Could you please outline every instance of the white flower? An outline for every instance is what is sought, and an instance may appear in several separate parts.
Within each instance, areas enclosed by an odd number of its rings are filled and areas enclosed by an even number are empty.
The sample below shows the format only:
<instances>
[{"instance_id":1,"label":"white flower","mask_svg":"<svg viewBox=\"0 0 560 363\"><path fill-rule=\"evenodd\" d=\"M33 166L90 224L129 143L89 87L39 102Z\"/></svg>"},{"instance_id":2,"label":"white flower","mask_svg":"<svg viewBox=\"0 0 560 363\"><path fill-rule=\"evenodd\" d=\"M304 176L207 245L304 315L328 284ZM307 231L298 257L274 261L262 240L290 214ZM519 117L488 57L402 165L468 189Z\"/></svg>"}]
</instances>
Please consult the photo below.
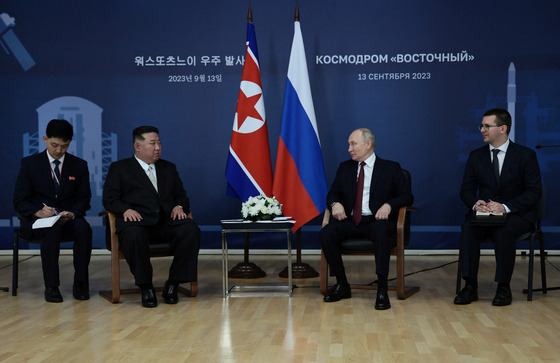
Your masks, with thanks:
<instances>
[{"instance_id":1,"label":"white flower","mask_svg":"<svg viewBox=\"0 0 560 363\"><path fill-rule=\"evenodd\" d=\"M270 198L263 195L258 195L260 196L249 197L246 202L242 204L241 213L244 219L259 220L268 220L272 219L276 216L282 216L282 206L274 196Z\"/></svg>"}]
</instances>

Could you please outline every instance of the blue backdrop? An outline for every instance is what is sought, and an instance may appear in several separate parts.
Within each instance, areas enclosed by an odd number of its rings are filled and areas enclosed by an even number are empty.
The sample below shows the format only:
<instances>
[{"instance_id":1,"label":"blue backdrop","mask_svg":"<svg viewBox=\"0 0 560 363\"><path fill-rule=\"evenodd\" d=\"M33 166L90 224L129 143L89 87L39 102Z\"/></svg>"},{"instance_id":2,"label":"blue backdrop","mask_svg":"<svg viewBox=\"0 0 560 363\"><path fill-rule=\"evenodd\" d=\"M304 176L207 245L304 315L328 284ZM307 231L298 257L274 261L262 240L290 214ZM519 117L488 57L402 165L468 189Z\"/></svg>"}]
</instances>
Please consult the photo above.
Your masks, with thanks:
<instances>
[{"instance_id":1,"label":"blue backdrop","mask_svg":"<svg viewBox=\"0 0 560 363\"><path fill-rule=\"evenodd\" d=\"M383 158L396 160L412 173L415 204L420 210L413 215L413 231L410 249L457 249L458 231L465 211L458 194L467 152L483 143L477 127L486 108L501 107L515 111L514 141L531 147L560 144L560 25L560 4L557 0L525 1L474 1L304 0L300 2L301 25L306 48L311 83L328 184L332 182L338 163L348 158L347 137L354 128L371 127L377 138L376 153ZM245 51L248 0L170 1L116 1L105 4L95 1L34 1L4 0L0 5L0 115L5 137L0 147L4 172L0 174L0 248L11 248L11 231L17 223L11 200L19 163L22 156L45 149L41 138L47 121L55 117L69 118L77 131L70 152L89 160L93 196L90 222L95 226L95 248L104 248L102 220L96 216L102 210L101 195L104 174L110 161L132 156L131 129L144 123L160 127L164 158L176 163L190 198L195 218L203 230L202 248L220 248L219 219L240 217L240 201L225 196L226 184L224 173ZM275 0L252 1L272 157L275 161L288 61L293 33L295 1ZM537 151L548 198L547 216L544 223L548 248L559 249L560 217L558 182L560 175L560 148L542 148ZM318 218L304 227L304 248L318 248ZM283 247L282 236L257 237L254 248ZM241 247L241 240L232 240L233 247Z\"/></svg>"}]
</instances>

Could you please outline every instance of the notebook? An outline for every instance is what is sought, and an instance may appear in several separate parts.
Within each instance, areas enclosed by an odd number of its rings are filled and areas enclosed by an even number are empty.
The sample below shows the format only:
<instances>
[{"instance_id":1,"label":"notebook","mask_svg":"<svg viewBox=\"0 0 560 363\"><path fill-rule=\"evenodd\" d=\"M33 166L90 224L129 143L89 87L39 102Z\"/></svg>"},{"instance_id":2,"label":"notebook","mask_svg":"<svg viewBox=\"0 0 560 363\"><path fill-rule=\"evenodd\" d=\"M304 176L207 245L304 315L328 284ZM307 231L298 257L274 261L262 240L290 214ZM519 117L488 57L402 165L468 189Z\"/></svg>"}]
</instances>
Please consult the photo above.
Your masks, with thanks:
<instances>
[{"instance_id":1,"label":"notebook","mask_svg":"<svg viewBox=\"0 0 560 363\"><path fill-rule=\"evenodd\" d=\"M507 216L506 214L496 214L490 213L478 212L471 217L470 224L477 226L496 226L505 225Z\"/></svg>"}]
</instances>

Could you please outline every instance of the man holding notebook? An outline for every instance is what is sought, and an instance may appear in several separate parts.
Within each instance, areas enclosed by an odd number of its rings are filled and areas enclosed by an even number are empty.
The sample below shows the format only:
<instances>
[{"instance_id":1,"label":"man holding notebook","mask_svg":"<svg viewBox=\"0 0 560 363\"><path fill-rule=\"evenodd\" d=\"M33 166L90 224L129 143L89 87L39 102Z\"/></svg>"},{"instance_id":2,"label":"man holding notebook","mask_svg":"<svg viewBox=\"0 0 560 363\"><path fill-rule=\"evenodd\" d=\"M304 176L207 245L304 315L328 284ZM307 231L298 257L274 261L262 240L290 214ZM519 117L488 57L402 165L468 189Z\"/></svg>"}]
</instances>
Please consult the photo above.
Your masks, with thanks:
<instances>
[{"instance_id":1,"label":"man holding notebook","mask_svg":"<svg viewBox=\"0 0 560 363\"><path fill-rule=\"evenodd\" d=\"M512 125L511 117L508 111L503 109L493 109L486 112L479 127L484 142L489 144L471 152L467 161L460 193L461 199L468 209L467 217L462 227L460 244L462 263L462 276L465 281L465 286L454 300L455 304L464 305L478 300L478 282L477 278L480 255L480 243L486 237L490 237L494 244L496 264L495 280L498 284L492 304L496 306L510 305L512 300L510 284L515 262L516 246L516 238L534 228L537 214L537 206L541 193L541 176L536 154L533 150L510 141L508 136ZM490 214L505 215L505 222L494 225L477 225L472 221L477 212L481 214Z\"/></svg>"},{"instance_id":2,"label":"man holding notebook","mask_svg":"<svg viewBox=\"0 0 560 363\"><path fill-rule=\"evenodd\" d=\"M85 218L86 211L90 209L91 192L87 162L66 152L73 138L73 127L68 121L55 119L48 123L43 141L46 145L46 151L23 158L14 191L13 204L20 220L21 237L41 240L40 248L45 288L45 301L59 304L63 299L58 287L60 285L58 260L61 240L73 240L74 270L73 296L77 300L89 300L88 268L92 247L92 230ZM58 219L53 225L45 224L41 228L37 228L39 223L32 225L37 221L41 222L56 215Z\"/></svg>"}]
</instances>

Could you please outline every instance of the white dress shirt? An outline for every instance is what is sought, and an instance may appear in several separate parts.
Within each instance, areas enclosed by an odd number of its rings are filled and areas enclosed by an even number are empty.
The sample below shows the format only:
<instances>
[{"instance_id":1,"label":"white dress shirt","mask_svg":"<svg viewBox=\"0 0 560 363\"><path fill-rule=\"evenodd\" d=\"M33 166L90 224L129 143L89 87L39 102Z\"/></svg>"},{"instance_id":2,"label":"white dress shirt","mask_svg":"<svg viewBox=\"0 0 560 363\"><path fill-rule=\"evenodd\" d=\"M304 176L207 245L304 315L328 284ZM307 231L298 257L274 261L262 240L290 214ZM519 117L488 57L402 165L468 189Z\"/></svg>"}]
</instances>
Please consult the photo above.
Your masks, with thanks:
<instances>
[{"instance_id":1,"label":"white dress shirt","mask_svg":"<svg viewBox=\"0 0 560 363\"><path fill-rule=\"evenodd\" d=\"M373 171L374 166L376 158L375 152L365 160L364 171L364 186L362 198L362 216L370 216L373 214L369 206L370 194L370 190ZM357 174L356 178L360 177L359 176L360 168L360 163L358 163Z\"/></svg>"},{"instance_id":2,"label":"white dress shirt","mask_svg":"<svg viewBox=\"0 0 560 363\"><path fill-rule=\"evenodd\" d=\"M157 184L157 176L156 171L155 164L149 164L141 160L135 155L136 160L138 161L140 165L147 175L149 174L149 169L151 165L152 168L152 172Z\"/></svg>"}]
</instances>

